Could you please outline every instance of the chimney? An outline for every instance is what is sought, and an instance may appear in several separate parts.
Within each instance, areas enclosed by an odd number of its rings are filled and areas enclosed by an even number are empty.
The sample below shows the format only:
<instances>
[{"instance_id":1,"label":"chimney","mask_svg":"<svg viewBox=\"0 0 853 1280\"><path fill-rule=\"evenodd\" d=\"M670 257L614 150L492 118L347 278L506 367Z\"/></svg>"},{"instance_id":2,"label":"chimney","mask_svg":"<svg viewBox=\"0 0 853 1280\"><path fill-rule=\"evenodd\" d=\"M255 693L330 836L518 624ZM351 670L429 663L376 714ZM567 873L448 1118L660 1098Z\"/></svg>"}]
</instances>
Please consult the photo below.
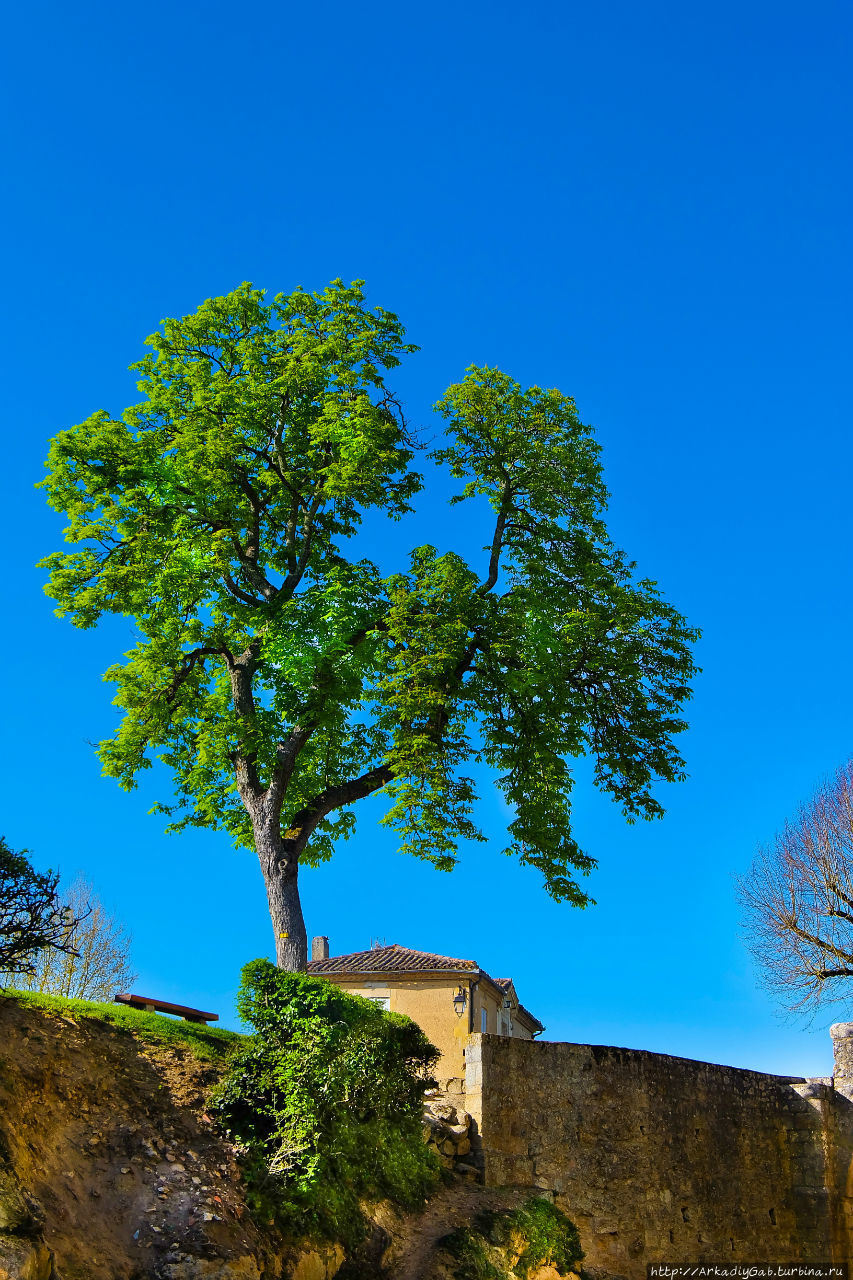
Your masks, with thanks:
<instances>
[{"instance_id":1,"label":"chimney","mask_svg":"<svg viewBox=\"0 0 853 1280\"><path fill-rule=\"evenodd\" d=\"M329 959L329 939L325 936L317 936L312 939L312 944L311 957L312 961Z\"/></svg>"}]
</instances>

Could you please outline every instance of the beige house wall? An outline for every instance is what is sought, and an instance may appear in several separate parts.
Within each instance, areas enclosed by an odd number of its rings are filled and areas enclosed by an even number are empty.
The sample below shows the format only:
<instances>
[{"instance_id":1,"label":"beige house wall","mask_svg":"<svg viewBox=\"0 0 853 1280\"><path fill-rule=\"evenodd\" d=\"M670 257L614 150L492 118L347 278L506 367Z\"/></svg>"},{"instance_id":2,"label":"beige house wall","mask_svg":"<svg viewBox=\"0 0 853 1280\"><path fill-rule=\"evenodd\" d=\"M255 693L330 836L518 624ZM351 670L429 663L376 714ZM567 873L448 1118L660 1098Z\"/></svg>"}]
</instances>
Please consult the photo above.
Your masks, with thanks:
<instances>
[{"instance_id":1,"label":"beige house wall","mask_svg":"<svg viewBox=\"0 0 853 1280\"><path fill-rule=\"evenodd\" d=\"M416 1022L442 1055L434 1073L441 1087L453 1094L462 1091L465 1072L465 1050L471 1032L498 1035L498 1018L503 1005L504 993L487 980L477 981L463 974L454 977L420 974L416 977L397 976L361 978L330 974L324 976L347 991L366 998L389 999L389 1011L405 1014ZM531 1039L531 1033L515 1012L512 1021L513 1038ZM467 996L462 1015L456 1012L452 999L461 987Z\"/></svg>"},{"instance_id":2,"label":"beige house wall","mask_svg":"<svg viewBox=\"0 0 853 1280\"><path fill-rule=\"evenodd\" d=\"M461 979L419 977L415 979L389 978L386 982L380 978L353 979L337 975L323 975L347 991L366 998L389 998L389 1011L402 1013L412 1018L441 1053L441 1059L435 1074L443 1086L450 1078L461 1082L465 1072L464 1050L469 1034L469 1003L460 1017L454 1009L453 998L461 985L469 1001L469 980Z\"/></svg>"}]
</instances>

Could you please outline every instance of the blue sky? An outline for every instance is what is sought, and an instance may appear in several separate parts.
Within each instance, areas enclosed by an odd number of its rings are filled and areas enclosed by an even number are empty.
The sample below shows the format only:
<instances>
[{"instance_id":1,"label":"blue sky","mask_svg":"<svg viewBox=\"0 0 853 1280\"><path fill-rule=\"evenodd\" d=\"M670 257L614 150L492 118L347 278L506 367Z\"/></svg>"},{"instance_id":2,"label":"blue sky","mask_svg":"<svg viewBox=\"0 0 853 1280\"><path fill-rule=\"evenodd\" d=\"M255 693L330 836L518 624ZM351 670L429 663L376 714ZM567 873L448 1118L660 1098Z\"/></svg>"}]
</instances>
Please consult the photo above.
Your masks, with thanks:
<instances>
[{"instance_id":1,"label":"blue sky","mask_svg":"<svg viewBox=\"0 0 853 1280\"><path fill-rule=\"evenodd\" d=\"M437 432L429 407L469 363L499 364L517 379L572 393L603 444L614 537L704 633L686 751L690 780L662 791L666 819L629 828L579 769L576 832L601 865L587 884L599 904L583 913L549 902L535 874L499 856L507 813L486 784L481 815L490 843L466 850L451 877L397 855L375 799L363 806L358 834L331 864L302 876L308 932L329 934L333 953L365 947L375 938L475 959L496 976L510 975L552 1038L628 1045L792 1074L823 1074L831 1068L827 1031L778 1021L739 940L732 879L821 779L850 755L850 217L850 8L840 3L577 3L433 5L211 3L15 7L5 18L6 198L0 211L5 252L3 526L7 725L0 744L1 830L39 864L84 871L133 932L139 991L219 1010L228 1026L240 964L272 948L262 885L254 860L211 832L168 838L147 810L169 785L162 773L129 795L101 776L89 742L109 732L114 719L102 672L130 642L120 622L82 633L53 618L35 561L58 545L62 524L35 490L50 435L101 407L117 412L137 397L128 367L162 317L183 314L246 279L274 291L365 277L371 302L398 312L421 350L394 377L413 423ZM433 477L407 537L477 555L487 535L448 511L444 486ZM374 528L367 549L393 567L396 543Z\"/></svg>"}]
</instances>

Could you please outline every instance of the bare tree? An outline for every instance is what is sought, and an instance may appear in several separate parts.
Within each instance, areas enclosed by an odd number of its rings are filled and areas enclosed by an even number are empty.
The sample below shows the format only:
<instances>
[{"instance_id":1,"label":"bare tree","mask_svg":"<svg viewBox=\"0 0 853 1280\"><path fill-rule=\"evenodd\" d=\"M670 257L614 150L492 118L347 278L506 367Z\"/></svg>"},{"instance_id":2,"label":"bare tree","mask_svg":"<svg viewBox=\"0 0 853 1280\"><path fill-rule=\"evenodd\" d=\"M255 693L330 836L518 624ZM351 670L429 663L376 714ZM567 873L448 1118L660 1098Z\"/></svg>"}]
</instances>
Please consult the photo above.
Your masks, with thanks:
<instances>
[{"instance_id":1,"label":"bare tree","mask_svg":"<svg viewBox=\"0 0 853 1280\"><path fill-rule=\"evenodd\" d=\"M776 836L772 844L761 848L749 872L738 882L747 945L762 970L766 985L790 1011L803 1012L853 999L853 831L853 760L825 783Z\"/></svg>"},{"instance_id":2,"label":"bare tree","mask_svg":"<svg viewBox=\"0 0 853 1280\"><path fill-rule=\"evenodd\" d=\"M16 976L13 981L17 988L82 999L111 999L116 992L128 990L137 977L130 964L131 936L121 924L105 909L88 881L78 876L60 900L70 922L65 939L66 950L45 949L35 957L32 974Z\"/></svg>"}]
</instances>

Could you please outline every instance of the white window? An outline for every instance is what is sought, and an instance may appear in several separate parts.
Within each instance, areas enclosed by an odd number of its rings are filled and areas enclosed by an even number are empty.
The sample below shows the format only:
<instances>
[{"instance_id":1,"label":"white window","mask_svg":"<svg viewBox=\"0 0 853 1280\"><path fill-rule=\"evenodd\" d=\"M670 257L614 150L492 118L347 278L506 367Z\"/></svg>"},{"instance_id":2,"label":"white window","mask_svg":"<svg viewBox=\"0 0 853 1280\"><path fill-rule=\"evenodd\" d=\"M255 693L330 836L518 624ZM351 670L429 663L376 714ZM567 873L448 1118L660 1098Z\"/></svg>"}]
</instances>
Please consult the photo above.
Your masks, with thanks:
<instances>
[{"instance_id":1,"label":"white window","mask_svg":"<svg viewBox=\"0 0 853 1280\"><path fill-rule=\"evenodd\" d=\"M484 1006L481 1010L481 1032L485 1034L488 1030L488 1015L487 1010Z\"/></svg>"},{"instance_id":2,"label":"white window","mask_svg":"<svg viewBox=\"0 0 853 1280\"><path fill-rule=\"evenodd\" d=\"M368 996L367 999L376 1004L385 1011L390 1011L390 996Z\"/></svg>"}]
</instances>

